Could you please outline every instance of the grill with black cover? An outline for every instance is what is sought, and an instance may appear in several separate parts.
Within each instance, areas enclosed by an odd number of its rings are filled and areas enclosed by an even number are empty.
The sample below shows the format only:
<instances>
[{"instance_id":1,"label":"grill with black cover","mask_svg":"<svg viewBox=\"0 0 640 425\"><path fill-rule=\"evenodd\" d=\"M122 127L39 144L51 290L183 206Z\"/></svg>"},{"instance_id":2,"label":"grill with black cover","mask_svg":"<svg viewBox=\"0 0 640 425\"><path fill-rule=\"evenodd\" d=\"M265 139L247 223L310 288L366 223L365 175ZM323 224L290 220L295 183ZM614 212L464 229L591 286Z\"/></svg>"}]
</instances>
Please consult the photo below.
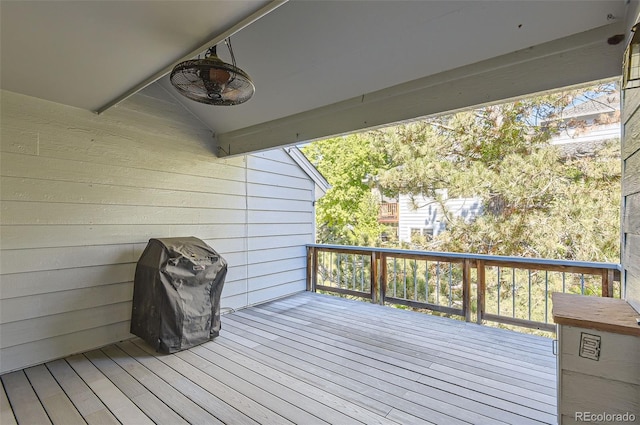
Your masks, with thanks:
<instances>
[{"instance_id":1,"label":"grill with black cover","mask_svg":"<svg viewBox=\"0 0 640 425\"><path fill-rule=\"evenodd\" d=\"M135 275L131 328L131 332L140 337L161 353L173 353L208 341L219 335L220 327L220 298L227 271L227 263L216 251L200 239L193 237L150 239L137 264Z\"/></svg>"}]
</instances>

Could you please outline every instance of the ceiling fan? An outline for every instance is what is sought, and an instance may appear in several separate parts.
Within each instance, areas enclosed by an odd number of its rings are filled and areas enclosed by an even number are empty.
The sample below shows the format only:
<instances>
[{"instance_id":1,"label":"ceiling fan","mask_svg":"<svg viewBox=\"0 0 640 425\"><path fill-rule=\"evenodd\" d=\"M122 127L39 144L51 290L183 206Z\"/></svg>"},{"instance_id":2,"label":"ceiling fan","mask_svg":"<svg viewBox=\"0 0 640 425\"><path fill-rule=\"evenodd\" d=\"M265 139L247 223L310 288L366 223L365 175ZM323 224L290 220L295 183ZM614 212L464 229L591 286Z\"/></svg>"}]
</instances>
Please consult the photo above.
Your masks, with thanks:
<instances>
[{"instance_id":1,"label":"ceiling fan","mask_svg":"<svg viewBox=\"0 0 640 425\"><path fill-rule=\"evenodd\" d=\"M170 75L171 84L177 89L180 94L190 99L204 104L229 106L244 103L252 97L255 91L255 87L251 79L246 72L236 66L235 58L229 37L225 41L231 56L232 64L225 63L217 56L216 45L209 48L202 59L188 60L180 63L175 66Z\"/></svg>"}]
</instances>

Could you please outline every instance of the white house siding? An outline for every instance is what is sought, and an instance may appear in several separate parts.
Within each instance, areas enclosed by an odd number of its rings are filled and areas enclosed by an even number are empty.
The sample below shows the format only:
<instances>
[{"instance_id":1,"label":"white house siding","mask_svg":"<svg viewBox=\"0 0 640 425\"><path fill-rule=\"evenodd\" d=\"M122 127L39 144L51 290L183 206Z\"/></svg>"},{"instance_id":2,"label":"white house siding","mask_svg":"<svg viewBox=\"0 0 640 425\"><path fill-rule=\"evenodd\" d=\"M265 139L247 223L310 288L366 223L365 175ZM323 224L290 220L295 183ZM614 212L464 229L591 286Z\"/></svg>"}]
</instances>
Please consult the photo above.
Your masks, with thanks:
<instances>
[{"instance_id":1,"label":"white house siding","mask_svg":"<svg viewBox=\"0 0 640 425\"><path fill-rule=\"evenodd\" d=\"M284 150L279 149L253 155L248 158L247 176L248 186L248 287L246 304L252 304L306 289L306 250L305 245L314 241L315 223L313 203L315 183L299 167Z\"/></svg>"},{"instance_id":2,"label":"white house siding","mask_svg":"<svg viewBox=\"0 0 640 425\"><path fill-rule=\"evenodd\" d=\"M313 241L313 214L314 184L282 149L246 157L217 160L211 152L211 133L159 88L153 86L101 116L85 111L4 91L1 98L0 145L1 150L0 305L0 373L34 364L131 337L129 327L135 264L150 237L196 236L208 242L228 260L229 268L221 305L236 308L304 289L305 244Z\"/></svg>"},{"instance_id":3,"label":"white house siding","mask_svg":"<svg viewBox=\"0 0 640 425\"><path fill-rule=\"evenodd\" d=\"M622 150L623 168L622 191L623 198L622 205L622 262L626 285L626 300L640 313L640 88L627 90L624 95L623 139Z\"/></svg>"},{"instance_id":4,"label":"white house siding","mask_svg":"<svg viewBox=\"0 0 640 425\"><path fill-rule=\"evenodd\" d=\"M398 224L399 240L402 242L411 242L411 229L428 229L432 230L434 236L446 229L446 220L441 206L432 199L421 196L412 197L408 195L399 195L399 220ZM471 220L483 212L480 198L451 198L445 200L445 206L450 213L455 217L463 217L466 219Z\"/></svg>"},{"instance_id":5,"label":"white house siding","mask_svg":"<svg viewBox=\"0 0 640 425\"><path fill-rule=\"evenodd\" d=\"M551 140L551 144L557 145L570 144L585 144L595 142L599 142L601 143L608 140L616 140L620 138L620 124L618 121L617 123L598 126L587 131L583 132L577 131L573 129L562 132Z\"/></svg>"}]
</instances>

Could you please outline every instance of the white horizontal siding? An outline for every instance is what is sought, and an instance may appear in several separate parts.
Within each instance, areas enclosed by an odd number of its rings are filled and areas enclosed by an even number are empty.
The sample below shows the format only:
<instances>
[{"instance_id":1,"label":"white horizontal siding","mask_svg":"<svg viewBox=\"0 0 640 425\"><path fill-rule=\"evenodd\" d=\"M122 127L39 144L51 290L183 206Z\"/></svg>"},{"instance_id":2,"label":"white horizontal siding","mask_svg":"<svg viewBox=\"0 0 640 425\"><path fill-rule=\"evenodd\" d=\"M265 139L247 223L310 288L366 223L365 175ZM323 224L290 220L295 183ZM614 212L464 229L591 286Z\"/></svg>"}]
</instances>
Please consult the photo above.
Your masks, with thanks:
<instances>
[{"instance_id":1,"label":"white horizontal siding","mask_svg":"<svg viewBox=\"0 0 640 425\"><path fill-rule=\"evenodd\" d=\"M9 369L10 365L30 365L38 364L43 362L43 357L54 359L63 357L73 353L83 352L104 345L104 341L108 340L121 341L131 337L129 330L130 322L128 320L112 324L104 323L92 328L84 327L84 329L69 333L36 340L31 342L2 349L2 367Z\"/></svg>"},{"instance_id":2,"label":"white horizontal siding","mask_svg":"<svg viewBox=\"0 0 640 425\"><path fill-rule=\"evenodd\" d=\"M422 196L416 196L412 198L408 195L399 195L399 222L398 226L399 238L401 242L411 242L411 229L432 229L434 236L446 229L446 219L442 208L439 203L430 198ZM470 220L483 212L480 198L451 198L444 201L446 209L455 217L461 217Z\"/></svg>"},{"instance_id":3,"label":"white horizontal siding","mask_svg":"<svg viewBox=\"0 0 640 425\"><path fill-rule=\"evenodd\" d=\"M249 238L248 255L248 284L253 290L248 294L247 303L254 304L293 292L304 290L306 286L306 254L303 241L313 241L315 232L314 209L313 205L315 184L283 150L274 150L249 156L247 163L248 195ZM278 200L270 199L271 193L277 193ZM276 253L282 255L277 258Z\"/></svg>"},{"instance_id":4,"label":"white horizontal siding","mask_svg":"<svg viewBox=\"0 0 640 425\"><path fill-rule=\"evenodd\" d=\"M174 225L160 224L140 224L135 225L24 225L0 226L0 237L3 249L49 248L50 247L107 245L132 243L137 244L142 243L146 244L150 238L163 237L178 237L186 235L198 235L199 239L210 240L217 237L226 238L243 238L246 234L246 228L245 224L226 225L210 224Z\"/></svg>"},{"instance_id":5,"label":"white horizontal siding","mask_svg":"<svg viewBox=\"0 0 640 425\"><path fill-rule=\"evenodd\" d=\"M17 273L2 275L2 289L0 293L0 301L21 297L64 291L107 285L131 281L135 268L135 263L116 263L112 264L88 267L41 271L26 273Z\"/></svg>"},{"instance_id":6,"label":"white horizontal siding","mask_svg":"<svg viewBox=\"0 0 640 425\"><path fill-rule=\"evenodd\" d=\"M10 322L3 325L3 332L0 341L0 348L5 348L72 333L108 324L123 322L129 320L131 312L132 304L131 301L106 305L95 308L79 309L69 312L30 319Z\"/></svg>"},{"instance_id":7,"label":"white horizontal siding","mask_svg":"<svg viewBox=\"0 0 640 425\"><path fill-rule=\"evenodd\" d=\"M0 269L3 275L3 284L0 290L0 299L7 289L7 274L17 273L21 276L36 276L25 272L33 272L69 269L94 266L126 264L135 262L139 256L141 250L136 250L132 244L126 245L105 245L70 247L19 249L3 249L0 259Z\"/></svg>"},{"instance_id":8,"label":"white horizontal siding","mask_svg":"<svg viewBox=\"0 0 640 425\"><path fill-rule=\"evenodd\" d=\"M3 91L0 127L1 220L0 225L0 373L129 338L128 332L136 261L151 237L197 236L219 251L229 263L221 306L234 309L305 289L305 244L313 242L314 228L313 205L315 184L283 150L227 159L214 158L211 133L160 88L153 86L101 115Z\"/></svg>"},{"instance_id":9,"label":"white horizontal siding","mask_svg":"<svg viewBox=\"0 0 640 425\"><path fill-rule=\"evenodd\" d=\"M614 139L619 139L621 134L620 131L621 129L619 122L614 124L603 125L588 129L588 131L571 129L564 131L550 139L550 143L553 144L578 143L585 143L597 141L604 141Z\"/></svg>"},{"instance_id":10,"label":"white horizontal siding","mask_svg":"<svg viewBox=\"0 0 640 425\"><path fill-rule=\"evenodd\" d=\"M68 183L84 183L116 186L126 191L130 188L159 189L203 193L210 193L236 195L243 195L245 186L244 181L220 180L226 174L215 169L211 170L211 177L183 174L167 171L159 168L155 170L133 168L112 164L106 164L50 158L39 155L20 155L3 151L0 163L3 177L11 177L38 179L40 181L58 181ZM3 150L7 139L2 135L0 138ZM241 170L226 167L227 171L232 171L237 175Z\"/></svg>"}]
</instances>

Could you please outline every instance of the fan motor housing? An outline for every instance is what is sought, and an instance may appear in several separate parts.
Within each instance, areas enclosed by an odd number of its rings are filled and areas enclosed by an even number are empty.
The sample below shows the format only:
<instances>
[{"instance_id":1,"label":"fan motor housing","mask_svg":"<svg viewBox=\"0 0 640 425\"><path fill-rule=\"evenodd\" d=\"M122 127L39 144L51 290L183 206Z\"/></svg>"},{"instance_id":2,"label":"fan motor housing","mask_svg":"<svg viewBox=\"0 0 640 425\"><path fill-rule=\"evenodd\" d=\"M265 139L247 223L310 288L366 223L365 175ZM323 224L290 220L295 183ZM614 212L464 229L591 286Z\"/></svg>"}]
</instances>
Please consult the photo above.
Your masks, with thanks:
<instances>
[{"instance_id":1,"label":"fan motor housing","mask_svg":"<svg viewBox=\"0 0 640 425\"><path fill-rule=\"evenodd\" d=\"M204 104L229 106L244 103L252 97L255 91L255 87L251 79L246 72L235 66L224 62L216 56L211 56L201 59L184 61L175 66L170 76L171 83L182 95L190 99Z\"/></svg>"}]
</instances>

